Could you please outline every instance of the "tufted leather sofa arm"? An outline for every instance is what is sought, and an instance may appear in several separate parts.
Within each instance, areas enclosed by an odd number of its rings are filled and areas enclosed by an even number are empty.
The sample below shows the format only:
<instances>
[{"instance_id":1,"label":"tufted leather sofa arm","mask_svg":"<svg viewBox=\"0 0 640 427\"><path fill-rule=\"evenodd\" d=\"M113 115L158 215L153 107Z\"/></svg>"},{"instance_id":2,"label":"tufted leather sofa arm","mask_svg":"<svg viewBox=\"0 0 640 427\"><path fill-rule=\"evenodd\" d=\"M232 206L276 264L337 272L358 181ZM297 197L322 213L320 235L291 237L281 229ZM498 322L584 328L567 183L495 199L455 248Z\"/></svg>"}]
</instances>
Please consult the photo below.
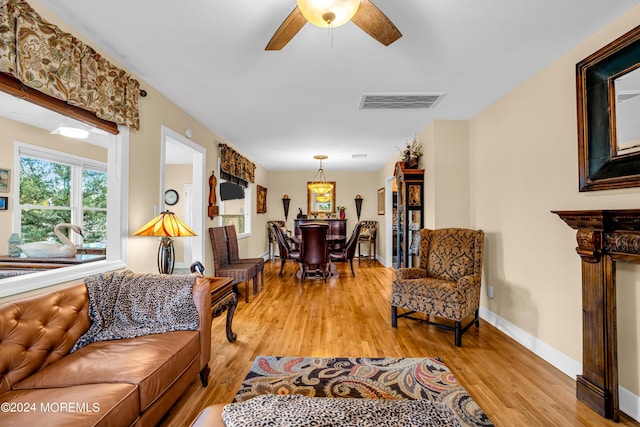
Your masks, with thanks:
<instances>
[{"instance_id":1,"label":"tufted leather sofa arm","mask_svg":"<svg viewBox=\"0 0 640 427\"><path fill-rule=\"evenodd\" d=\"M17 382L67 355L77 340L89 327L88 307L89 303L86 285L83 283L60 290L30 297L0 305L0 393L8 392Z\"/></svg>"}]
</instances>

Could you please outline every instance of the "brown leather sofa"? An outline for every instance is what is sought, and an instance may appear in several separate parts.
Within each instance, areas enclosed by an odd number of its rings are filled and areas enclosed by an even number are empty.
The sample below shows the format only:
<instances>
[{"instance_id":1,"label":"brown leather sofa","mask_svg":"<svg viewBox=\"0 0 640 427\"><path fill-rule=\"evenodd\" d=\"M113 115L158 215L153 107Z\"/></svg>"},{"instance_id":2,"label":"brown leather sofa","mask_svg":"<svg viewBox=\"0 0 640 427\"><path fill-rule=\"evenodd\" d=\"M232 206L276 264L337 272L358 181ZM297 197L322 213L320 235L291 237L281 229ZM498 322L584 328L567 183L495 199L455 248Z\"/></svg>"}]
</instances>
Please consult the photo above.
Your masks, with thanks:
<instances>
[{"instance_id":1,"label":"brown leather sofa","mask_svg":"<svg viewBox=\"0 0 640 427\"><path fill-rule=\"evenodd\" d=\"M196 278L193 288L193 297L199 316L199 330L184 330L111 341L94 342L74 352L68 353L74 344L90 325L88 311L89 303L87 289L84 283L0 305L0 424L6 426L155 426L199 373L204 387L208 380L211 339L211 306L210 283L207 278Z\"/></svg>"}]
</instances>

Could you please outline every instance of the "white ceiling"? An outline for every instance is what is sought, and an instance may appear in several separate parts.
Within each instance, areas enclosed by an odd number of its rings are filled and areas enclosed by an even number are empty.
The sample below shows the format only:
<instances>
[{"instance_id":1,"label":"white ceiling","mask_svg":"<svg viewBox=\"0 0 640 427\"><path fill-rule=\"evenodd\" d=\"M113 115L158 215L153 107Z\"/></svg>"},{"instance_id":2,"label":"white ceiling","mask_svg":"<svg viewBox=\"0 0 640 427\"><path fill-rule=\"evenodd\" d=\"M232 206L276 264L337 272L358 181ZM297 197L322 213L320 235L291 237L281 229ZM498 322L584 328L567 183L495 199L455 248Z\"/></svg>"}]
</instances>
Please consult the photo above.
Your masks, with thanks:
<instances>
[{"instance_id":1,"label":"white ceiling","mask_svg":"<svg viewBox=\"0 0 640 427\"><path fill-rule=\"evenodd\" d=\"M324 163L326 170L378 170L411 138L435 119L469 119L634 5L640 4L640 0L374 0L375 5L393 21L404 36L386 48L350 22L334 30L333 47L327 30L307 24L282 51L264 51L268 40L297 3L293 0L228 1L194 0L180 2L161 0L39 0L78 31L93 46L115 57L125 68L156 89L261 166L273 171L317 168L316 153L330 156ZM443 92L445 96L430 110L359 110L362 93L427 93ZM352 154L366 153L366 159L352 159ZM140 102L153 103L150 96Z\"/></svg>"}]
</instances>

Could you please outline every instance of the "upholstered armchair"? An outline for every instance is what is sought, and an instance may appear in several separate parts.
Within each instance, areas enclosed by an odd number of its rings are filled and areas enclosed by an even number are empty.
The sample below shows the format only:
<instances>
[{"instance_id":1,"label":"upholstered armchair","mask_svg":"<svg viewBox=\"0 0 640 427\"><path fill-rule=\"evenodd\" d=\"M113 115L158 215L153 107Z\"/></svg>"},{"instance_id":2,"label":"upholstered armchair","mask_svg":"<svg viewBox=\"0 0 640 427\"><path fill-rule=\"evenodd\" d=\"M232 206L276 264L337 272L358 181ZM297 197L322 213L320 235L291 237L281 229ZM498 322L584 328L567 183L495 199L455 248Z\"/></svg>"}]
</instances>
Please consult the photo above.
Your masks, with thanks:
<instances>
[{"instance_id":1,"label":"upholstered armchair","mask_svg":"<svg viewBox=\"0 0 640 427\"><path fill-rule=\"evenodd\" d=\"M419 254L419 267L396 269L396 278L392 285L391 303L392 307L392 326L397 328L397 319L403 317L428 323L455 332L455 346L461 346L461 336L474 324L479 327L479 309L484 237L484 231L456 228L434 230L424 229L420 231ZM429 320L433 316L454 321L454 326ZM413 316L417 311L428 315L426 319ZM474 317L463 327L463 321L472 316ZM398 308L409 310L399 314Z\"/></svg>"}]
</instances>

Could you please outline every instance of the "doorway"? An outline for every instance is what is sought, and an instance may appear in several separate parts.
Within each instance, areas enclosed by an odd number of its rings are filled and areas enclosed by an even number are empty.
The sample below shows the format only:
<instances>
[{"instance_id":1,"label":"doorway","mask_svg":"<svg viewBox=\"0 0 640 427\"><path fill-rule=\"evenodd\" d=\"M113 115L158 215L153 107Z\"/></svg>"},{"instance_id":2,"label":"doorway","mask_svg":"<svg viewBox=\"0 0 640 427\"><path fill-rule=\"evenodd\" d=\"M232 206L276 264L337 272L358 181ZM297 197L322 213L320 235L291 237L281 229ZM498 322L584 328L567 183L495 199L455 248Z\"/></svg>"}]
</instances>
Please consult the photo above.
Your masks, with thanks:
<instances>
[{"instance_id":1,"label":"doorway","mask_svg":"<svg viewBox=\"0 0 640 427\"><path fill-rule=\"evenodd\" d=\"M204 218L206 214L204 210L204 188L206 157L206 149L200 145L180 134L162 125L161 134L162 142L161 155L162 163L161 168L160 205L163 210L168 209L172 211L195 232L196 236L174 239L176 254L175 269L187 269L195 261L204 261ZM177 202L170 206L165 205L165 191L170 189L175 190L179 196Z\"/></svg>"}]
</instances>

